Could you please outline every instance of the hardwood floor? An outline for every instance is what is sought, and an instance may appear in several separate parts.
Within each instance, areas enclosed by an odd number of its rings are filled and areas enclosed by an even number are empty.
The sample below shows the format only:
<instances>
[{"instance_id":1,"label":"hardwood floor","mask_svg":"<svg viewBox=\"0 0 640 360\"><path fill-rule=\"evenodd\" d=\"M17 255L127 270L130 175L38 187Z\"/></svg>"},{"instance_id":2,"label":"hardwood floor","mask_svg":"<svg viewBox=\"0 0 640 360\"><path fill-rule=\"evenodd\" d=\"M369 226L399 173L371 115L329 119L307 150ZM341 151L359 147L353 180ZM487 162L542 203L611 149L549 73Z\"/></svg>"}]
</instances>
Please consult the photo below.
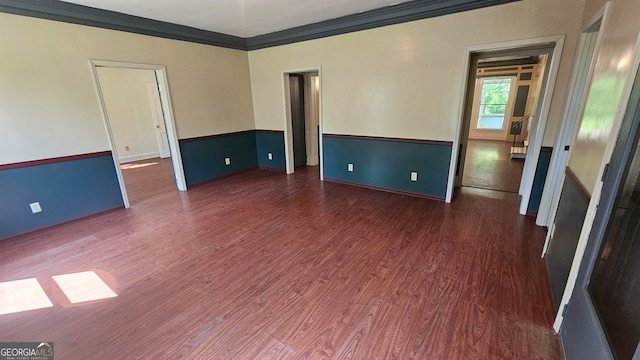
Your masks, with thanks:
<instances>
[{"instance_id":1,"label":"hardwood floor","mask_svg":"<svg viewBox=\"0 0 640 360\"><path fill-rule=\"evenodd\" d=\"M510 159L510 150L511 144L507 142L501 141L479 140L469 139L467 150L462 183L463 186L516 193L518 193L523 170L524 160Z\"/></svg>"},{"instance_id":2,"label":"hardwood floor","mask_svg":"<svg viewBox=\"0 0 640 360\"><path fill-rule=\"evenodd\" d=\"M318 181L318 168L301 168L289 176L263 170L253 170L192 188L189 192L164 191L132 206L0 242L0 281L37 278L54 307L0 315L0 341L54 341L57 359L522 359L562 359L560 341L551 329L554 311L548 275L540 255L545 233L529 218L517 215L518 195L463 187L453 204ZM93 270L117 293L117 297L71 304L51 276Z\"/></svg>"},{"instance_id":3,"label":"hardwood floor","mask_svg":"<svg viewBox=\"0 0 640 360\"><path fill-rule=\"evenodd\" d=\"M152 158L143 160L121 164L120 166L123 176L128 197L130 204L135 204L167 191L177 191L171 162L171 158Z\"/></svg>"}]
</instances>

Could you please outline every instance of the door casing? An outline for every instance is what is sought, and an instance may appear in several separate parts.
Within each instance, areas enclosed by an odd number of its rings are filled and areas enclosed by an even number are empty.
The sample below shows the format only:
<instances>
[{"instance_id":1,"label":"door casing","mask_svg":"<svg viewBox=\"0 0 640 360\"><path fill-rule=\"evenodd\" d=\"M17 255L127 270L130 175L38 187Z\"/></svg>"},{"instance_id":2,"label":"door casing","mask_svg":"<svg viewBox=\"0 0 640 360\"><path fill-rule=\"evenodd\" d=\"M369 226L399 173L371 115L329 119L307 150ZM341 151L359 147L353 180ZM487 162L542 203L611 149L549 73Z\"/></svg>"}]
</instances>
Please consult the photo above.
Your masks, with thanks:
<instances>
[{"instance_id":1,"label":"door casing","mask_svg":"<svg viewBox=\"0 0 640 360\"><path fill-rule=\"evenodd\" d=\"M464 128L469 126L465 120L466 103L469 90L469 79L471 75L471 59L474 54L485 52L493 52L517 49L540 45L553 44L553 54L548 65L547 82L543 85L544 93L540 103L537 119L531 132L531 137L523 171L520 190L522 196L519 211L522 216L526 214L536 169L549 112L556 81L565 39L564 35L551 36L488 44L471 46L465 48L463 59L464 64L462 90L458 104L458 122L452 150L446 196L445 200L448 204L452 201L454 189L456 185L456 172L464 143L463 136L467 136L468 129ZM461 167L464 162L460 161Z\"/></svg>"},{"instance_id":2,"label":"door casing","mask_svg":"<svg viewBox=\"0 0 640 360\"><path fill-rule=\"evenodd\" d=\"M111 149L115 168L124 204L126 208L130 207L122 172L120 169L116 145L115 144L98 76L97 67L106 67L132 69L151 70L155 72L159 90L167 133L170 150L172 155L171 158L177 188L181 191L186 191L187 189L182 160L177 134L165 66L161 65L95 60L89 60L89 65L93 76L94 88L99 101L101 113Z\"/></svg>"},{"instance_id":3,"label":"door casing","mask_svg":"<svg viewBox=\"0 0 640 360\"><path fill-rule=\"evenodd\" d=\"M320 66L305 67L286 69L281 71L283 101L282 102L284 118L283 120L284 136L286 173L291 175L294 171L293 140L291 122L290 98L289 79L289 74L296 73L307 73L312 72L317 73L319 85L318 104L319 121L318 134L319 159L320 169L320 180L324 179L323 172L324 165L323 158L323 112L322 67Z\"/></svg>"}]
</instances>

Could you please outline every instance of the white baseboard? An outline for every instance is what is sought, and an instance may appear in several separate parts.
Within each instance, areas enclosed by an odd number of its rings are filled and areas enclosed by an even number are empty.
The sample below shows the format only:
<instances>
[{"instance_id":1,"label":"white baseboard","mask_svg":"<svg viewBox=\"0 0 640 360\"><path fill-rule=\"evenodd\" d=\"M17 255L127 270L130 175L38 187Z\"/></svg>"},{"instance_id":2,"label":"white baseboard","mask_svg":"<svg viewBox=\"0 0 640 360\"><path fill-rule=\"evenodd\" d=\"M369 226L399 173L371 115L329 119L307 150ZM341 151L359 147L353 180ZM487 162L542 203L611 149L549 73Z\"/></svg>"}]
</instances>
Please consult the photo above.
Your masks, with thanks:
<instances>
[{"instance_id":1,"label":"white baseboard","mask_svg":"<svg viewBox=\"0 0 640 360\"><path fill-rule=\"evenodd\" d=\"M159 152L154 152L150 153L147 153L134 155L124 156L119 157L119 163L125 163L135 161L143 160L152 158L156 158L160 157L160 156Z\"/></svg>"}]
</instances>

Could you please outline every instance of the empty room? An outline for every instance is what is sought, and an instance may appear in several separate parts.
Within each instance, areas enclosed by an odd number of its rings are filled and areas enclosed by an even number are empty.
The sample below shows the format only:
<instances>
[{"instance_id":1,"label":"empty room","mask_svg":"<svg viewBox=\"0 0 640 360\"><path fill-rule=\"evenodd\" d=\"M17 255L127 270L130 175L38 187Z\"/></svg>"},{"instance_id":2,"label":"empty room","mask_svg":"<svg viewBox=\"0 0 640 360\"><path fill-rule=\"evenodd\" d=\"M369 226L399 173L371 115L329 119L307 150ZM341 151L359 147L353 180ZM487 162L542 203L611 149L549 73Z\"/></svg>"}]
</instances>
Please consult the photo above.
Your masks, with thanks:
<instances>
[{"instance_id":1,"label":"empty room","mask_svg":"<svg viewBox=\"0 0 640 360\"><path fill-rule=\"evenodd\" d=\"M639 244L634 233L640 212L635 212L640 130L640 6L633 0L431 0L273 1L203 0L136 2L84 0L0 1L0 358L29 354L58 359L632 359L640 358Z\"/></svg>"}]
</instances>

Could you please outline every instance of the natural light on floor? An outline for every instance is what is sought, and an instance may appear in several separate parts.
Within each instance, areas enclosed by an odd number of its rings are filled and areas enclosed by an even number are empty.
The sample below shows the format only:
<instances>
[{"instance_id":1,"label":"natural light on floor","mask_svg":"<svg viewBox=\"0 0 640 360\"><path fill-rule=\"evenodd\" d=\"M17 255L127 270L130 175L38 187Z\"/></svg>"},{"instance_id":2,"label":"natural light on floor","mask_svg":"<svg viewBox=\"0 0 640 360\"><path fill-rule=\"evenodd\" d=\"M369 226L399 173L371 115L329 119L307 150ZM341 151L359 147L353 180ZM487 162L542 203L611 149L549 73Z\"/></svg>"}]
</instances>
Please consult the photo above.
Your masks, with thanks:
<instances>
[{"instance_id":1,"label":"natural light on floor","mask_svg":"<svg viewBox=\"0 0 640 360\"><path fill-rule=\"evenodd\" d=\"M4 282L0 282L0 315L44 308L54 307L35 277L27 279Z\"/></svg>"},{"instance_id":2,"label":"natural light on floor","mask_svg":"<svg viewBox=\"0 0 640 360\"><path fill-rule=\"evenodd\" d=\"M476 155L474 156L474 160L477 161L494 161L500 159L500 154L499 149L495 148L490 148L492 149L480 149Z\"/></svg>"},{"instance_id":3,"label":"natural light on floor","mask_svg":"<svg viewBox=\"0 0 640 360\"><path fill-rule=\"evenodd\" d=\"M82 272L55 276L52 277L64 293L71 303L78 303L115 297L118 295L93 271Z\"/></svg>"},{"instance_id":4,"label":"natural light on floor","mask_svg":"<svg viewBox=\"0 0 640 360\"><path fill-rule=\"evenodd\" d=\"M123 170L140 168L149 166L156 165L159 163L157 162L150 162L148 163L142 163L126 164L120 165L120 168Z\"/></svg>"}]
</instances>

